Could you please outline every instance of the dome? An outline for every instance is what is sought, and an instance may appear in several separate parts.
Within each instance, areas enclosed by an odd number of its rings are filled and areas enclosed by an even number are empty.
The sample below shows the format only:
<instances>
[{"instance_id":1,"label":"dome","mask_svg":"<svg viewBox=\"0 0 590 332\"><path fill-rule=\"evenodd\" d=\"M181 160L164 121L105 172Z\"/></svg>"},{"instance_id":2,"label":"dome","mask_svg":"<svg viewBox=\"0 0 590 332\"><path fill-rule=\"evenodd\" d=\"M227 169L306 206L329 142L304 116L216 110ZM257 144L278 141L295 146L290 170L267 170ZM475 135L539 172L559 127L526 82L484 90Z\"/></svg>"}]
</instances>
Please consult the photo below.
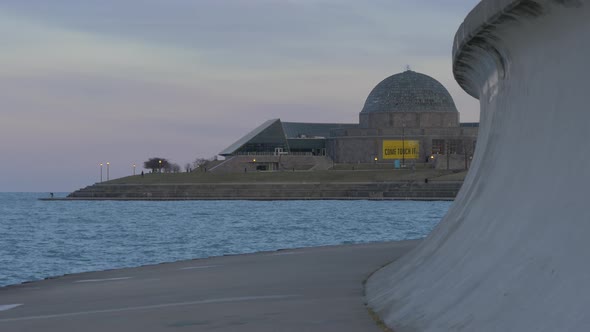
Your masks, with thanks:
<instances>
[{"instance_id":1,"label":"dome","mask_svg":"<svg viewBox=\"0 0 590 332\"><path fill-rule=\"evenodd\" d=\"M372 90L367 99L361 113L386 112L458 112L451 96L444 86L436 80L429 76L409 70L407 71L393 75L385 79L381 82Z\"/></svg>"}]
</instances>

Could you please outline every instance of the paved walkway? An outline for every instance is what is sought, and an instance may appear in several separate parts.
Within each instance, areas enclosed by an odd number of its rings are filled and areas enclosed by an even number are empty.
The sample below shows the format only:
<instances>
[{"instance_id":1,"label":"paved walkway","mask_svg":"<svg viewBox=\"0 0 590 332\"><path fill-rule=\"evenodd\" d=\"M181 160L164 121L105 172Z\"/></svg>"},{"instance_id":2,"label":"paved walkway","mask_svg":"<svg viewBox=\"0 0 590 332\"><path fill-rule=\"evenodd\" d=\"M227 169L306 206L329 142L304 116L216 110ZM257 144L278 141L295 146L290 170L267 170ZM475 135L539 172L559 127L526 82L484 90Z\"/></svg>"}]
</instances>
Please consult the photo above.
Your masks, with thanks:
<instances>
[{"instance_id":1,"label":"paved walkway","mask_svg":"<svg viewBox=\"0 0 590 332\"><path fill-rule=\"evenodd\" d=\"M258 332L271 331L380 331L368 314L364 305L362 282L370 273L382 265L398 258L418 242L407 241L361 245L309 248L195 260L136 268L78 274L16 286L0 288L0 331L254 331Z\"/></svg>"}]
</instances>

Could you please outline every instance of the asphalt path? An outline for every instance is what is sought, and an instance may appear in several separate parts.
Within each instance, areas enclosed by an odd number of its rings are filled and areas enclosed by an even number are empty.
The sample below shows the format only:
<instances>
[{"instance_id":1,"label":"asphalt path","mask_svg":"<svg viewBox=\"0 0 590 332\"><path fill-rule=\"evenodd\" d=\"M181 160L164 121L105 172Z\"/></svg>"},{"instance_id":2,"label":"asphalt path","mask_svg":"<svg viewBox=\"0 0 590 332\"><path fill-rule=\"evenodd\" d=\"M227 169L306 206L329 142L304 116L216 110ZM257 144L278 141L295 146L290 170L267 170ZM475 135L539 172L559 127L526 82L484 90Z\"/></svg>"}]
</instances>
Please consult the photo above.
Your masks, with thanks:
<instances>
[{"instance_id":1,"label":"asphalt path","mask_svg":"<svg viewBox=\"0 0 590 332\"><path fill-rule=\"evenodd\" d=\"M362 282L376 269L398 258L416 245L417 241L405 241L357 245L308 248L203 259L116 270L68 275L53 279L0 288L0 331L218 331L381 331L365 309Z\"/></svg>"}]
</instances>

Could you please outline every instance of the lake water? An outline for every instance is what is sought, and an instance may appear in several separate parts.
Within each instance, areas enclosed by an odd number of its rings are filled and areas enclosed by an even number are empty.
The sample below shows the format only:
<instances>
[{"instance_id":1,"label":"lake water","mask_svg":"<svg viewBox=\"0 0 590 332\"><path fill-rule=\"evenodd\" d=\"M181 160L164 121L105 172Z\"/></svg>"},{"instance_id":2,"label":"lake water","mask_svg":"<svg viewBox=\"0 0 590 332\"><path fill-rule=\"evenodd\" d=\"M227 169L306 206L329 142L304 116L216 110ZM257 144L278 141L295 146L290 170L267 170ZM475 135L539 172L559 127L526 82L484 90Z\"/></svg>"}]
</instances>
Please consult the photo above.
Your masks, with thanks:
<instances>
[{"instance_id":1,"label":"lake water","mask_svg":"<svg viewBox=\"0 0 590 332\"><path fill-rule=\"evenodd\" d=\"M360 243L423 238L436 226L450 206L451 202L379 201L150 201L39 201L38 197L47 197L47 193L0 193L0 286L35 280L70 273L118 268L204 257L311 246Z\"/></svg>"}]
</instances>

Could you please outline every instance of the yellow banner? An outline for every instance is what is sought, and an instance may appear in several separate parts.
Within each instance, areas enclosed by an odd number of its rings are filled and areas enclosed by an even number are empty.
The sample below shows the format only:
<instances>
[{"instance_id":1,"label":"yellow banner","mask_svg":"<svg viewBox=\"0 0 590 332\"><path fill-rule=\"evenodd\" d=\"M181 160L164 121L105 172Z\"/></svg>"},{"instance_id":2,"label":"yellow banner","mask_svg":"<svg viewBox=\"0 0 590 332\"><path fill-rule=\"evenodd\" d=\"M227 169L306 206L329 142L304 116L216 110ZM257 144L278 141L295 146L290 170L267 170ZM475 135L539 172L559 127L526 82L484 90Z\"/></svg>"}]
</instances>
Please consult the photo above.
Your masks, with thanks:
<instances>
[{"instance_id":1,"label":"yellow banner","mask_svg":"<svg viewBox=\"0 0 590 332\"><path fill-rule=\"evenodd\" d=\"M413 140L383 140L383 159L419 159L419 141Z\"/></svg>"}]
</instances>

